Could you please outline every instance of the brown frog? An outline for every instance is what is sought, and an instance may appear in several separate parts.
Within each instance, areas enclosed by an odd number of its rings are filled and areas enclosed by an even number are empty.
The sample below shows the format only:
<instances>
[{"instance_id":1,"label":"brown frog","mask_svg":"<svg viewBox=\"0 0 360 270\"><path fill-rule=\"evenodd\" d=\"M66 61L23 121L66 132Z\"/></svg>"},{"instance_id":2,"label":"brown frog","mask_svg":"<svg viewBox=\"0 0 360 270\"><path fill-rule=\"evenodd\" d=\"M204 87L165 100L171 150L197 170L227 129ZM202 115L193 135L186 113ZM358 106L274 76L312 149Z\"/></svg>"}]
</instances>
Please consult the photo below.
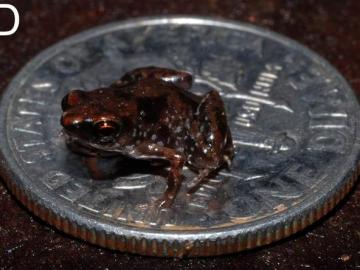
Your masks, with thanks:
<instances>
[{"instance_id":1,"label":"brown frog","mask_svg":"<svg viewBox=\"0 0 360 270\"><path fill-rule=\"evenodd\" d=\"M96 164L98 157L119 156L126 156L137 159L163 159L167 161L170 167L167 179L168 187L163 197L158 202L160 207L169 207L173 201L181 185L182 179L182 169L185 163L198 174L190 186L189 194L195 191L207 178L209 174L224 166L230 166L234 153L232 140L230 131L228 127L223 103L218 92L214 90L202 96L195 95L189 91L193 80L192 75L186 72L157 67L145 67L136 69L125 74L120 80L116 81L108 87L87 92L79 90L72 90L62 100L63 113L61 119L61 123L64 128L67 145L73 150L87 157L88 168L94 178L101 178L101 173Z\"/></svg>"}]
</instances>

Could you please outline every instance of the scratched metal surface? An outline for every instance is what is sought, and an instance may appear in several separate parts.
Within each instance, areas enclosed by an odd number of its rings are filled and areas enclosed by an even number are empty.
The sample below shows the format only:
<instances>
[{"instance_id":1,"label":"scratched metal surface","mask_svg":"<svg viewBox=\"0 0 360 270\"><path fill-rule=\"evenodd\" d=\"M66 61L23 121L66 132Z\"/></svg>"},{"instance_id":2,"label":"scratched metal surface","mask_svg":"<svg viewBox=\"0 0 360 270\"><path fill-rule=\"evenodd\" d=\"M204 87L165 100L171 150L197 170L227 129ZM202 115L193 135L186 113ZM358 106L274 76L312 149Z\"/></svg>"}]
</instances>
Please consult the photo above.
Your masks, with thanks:
<instances>
[{"instance_id":1,"label":"scratched metal surface","mask_svg":"<svg viewBox=\"0 0 360 270\"><path fill-rule=\"evenodd\" d=\"M312 223L311 212L319 209L345 186L357 169L359 146L357 141L359 106L352 91L342 77L327 62L297 43L271 32L252 26L217 20L185 17L160 17L112 24L82 33L53 46L33 59L16 77L5 92L1 101L0 128L4 136L0 138L1 151L17 185L31 200L72 223L110 238L138 239L139 242L148 241L150 247L155 239L160 245L165 240L176 255L178 246L206 246L219 241L239 241L238 248L190 253L214 255L252 247L280 238L277 234L285 227L300 226L295 222ZM221 171L189 197L186 193L186 185L195 175L185 168L186 179L172 207L154 215L152 205L165 191L167 180L160 176L136 173L103 181L91 180L78 156L68 151L59 125L61 113L61 98L71 89L91 89L108 85L126 71L149 65L161 66L190 71L195 77L195 83L191 91L201 94L215 88L220 92L225 104L230 128L235 146L235 155L230 171ZM271 239L254 245L245 242L258 241L258 236ZM173 253L165 251L148 253L167 256Z\"/></svg>"},{"instance_id":2,"label":"scratched metal surface","mask_svg":"<svg viewBox=\"0 0 360 270\"><path fill-rule=\"evenodd\" d=\"M355 47L351 37L357 35L354 27L351 35L344 35L344 27L357 24L348 16L333 16L340 10L343 15L356 13L356 4L350 1L341 7L334 3L318 4L309 8L310 1L304 1L300 3L281 3L277 1L269 1L267 5L245 4L231 5L231 0L222 4L213 4L218 8L223 7L222 11L217 14L227 14L273 28L298 38L319 51L321 51L337 65L353 83L357 87L356 74L356 61L349 65L356 55L343 49ZM214 267L226 264L235 265L241 257L241 264L258 268L270 266L281 268L285 267L284 262L296 262L295 267L303 267L324 266L329 263L341 266L356 265L356 228L351 226L356 223L357 212L356 201L359 193L355 193L350 201L342 209L338 209L337 214L299 238L264 249L235 256L208 260L187 260L182 262L165 260L156 260L158 268L170 264L174 266L182 266L199 268L206 267ZM80 266L79 262L89 266L92 260L89 255L99 256L105 260L97 266L115 266L114 262L118 261L122 266L131 260L136 262L135 266L140 267L147 259L140 257L126 255L114 254L72 241L67 245L62 238L54 237L35 221L30 220L30 227L16 225L10 216L4 214L3 225L3 235L6 240L5 247L9 248L6 256L2 256L2 260L8 265L16 260L21 265L31 265L31 260L25 264L25 260L35 256L43 262L50 261L57 265L72 265ZM12 54L19 63L24 62L24 55L26 59L35 51L57 38L82 27L84 20L91 24L111 18L124 16L117 7L111 15L96 19L95 14L102 14L104 6L109 7L104 1L100 1L98 5L90 6L83 9L76 5L73 10L83 14L77 21L73 20L61 27L62 30L53 37L48 36L26 48L16 55L7 45L5 49ZM28 14L32 12L45 15L46 20L51 17L59 20L51 10L44 11L48 8L34 1L34 6L22 5ZM27 215L21 214L4 190L2 198L11 214L20 217L21 224L27 224ZM186 7L191 13L197 10L210 14L217 13L209 7L199 9L200 4ZM82 253L79 260L66 258L62 255L67 253L64 248ZM24 37L34 25L34 20L27 15L26 21L30 23L19 36ZM20 68L19 64L3 65L5 74L13 74L15 68ZM7 239L9 224L13 224L16 234L12 234L14 240ZM58 255L56 259L50 255L50 246L56 249ZM300 254L308 254L307 250L312 250L312 256L294 256ZM64 10L72 10L59 3L57 6ZM19 48L22 42L14 42L13 46ZM31 232L32 227L35 233L25 236L24 232ZM336 247L328 237L335 237ZM133 14L142 10L132 7ZM146 5L143 10L151 10L150 6ZM324 254L323 249L330 253L330 257ZM20 240L20 245L15 244L15 239ZM171 6L170 11L176 10L176 6ZM46 256L39 255L42 249ZM347 234L343 233L344 229L348 229ZM9 58L3 63L10 63ZM132 6L124 3L125 7ZM304 27L307 32L303 35ZM52 27L50 22L47 27ZM317 38L316 33L322 38ZM45 235L40 235L43 230ZM347 251L348 255L342 253ZM323 248L313 248L319 246Z\"/></svg>"}]
</instances>

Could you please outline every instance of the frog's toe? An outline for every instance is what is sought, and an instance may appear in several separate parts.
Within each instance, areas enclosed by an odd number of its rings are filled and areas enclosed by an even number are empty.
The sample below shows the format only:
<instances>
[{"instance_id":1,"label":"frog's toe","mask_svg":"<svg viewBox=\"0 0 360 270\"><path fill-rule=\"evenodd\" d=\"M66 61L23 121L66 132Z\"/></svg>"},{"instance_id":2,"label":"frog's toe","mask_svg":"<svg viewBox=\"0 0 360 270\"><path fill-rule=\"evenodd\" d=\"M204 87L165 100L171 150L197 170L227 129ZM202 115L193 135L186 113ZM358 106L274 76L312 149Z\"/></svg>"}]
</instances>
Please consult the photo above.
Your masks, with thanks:
<instances>
[{"instance_id":1,"label":"frog's toe","mask_svg":"<svg viewBox=\"0 0 360 270\"><path fill-rule=\"evenodd\" d=\"M223 155L223 159L224 159L226 166L227 164L227 169L230 169L232 163L232 159L227 155Z\"/></svg>"},{"instance_id":2,"label":"frog's toe","mask_svg":"<svg viewBox=\"0 0 360 270\"><path fill-rule=\"evenodd\" d=\"M200 188L201 184L205 183L208 179L207 178L211 171L207 168L203 169L199 172L199 173L191 182L187 184L187 188L188 188L187 194L190 195L197 191Z\"/></svg>"},{"instance_id":3,"label":"frog's toe","mask_svg":"<svg viewBox=\"0 0 360 270\"><path fill-rule=\"evenodd\" d=\"M150 204L146 212L144 219L147 223L153 226L160 226L167 223L171 215L171 207L172 203L162 198L157 200L156 200L151 203Z\"/></svg>"}]
</instances>

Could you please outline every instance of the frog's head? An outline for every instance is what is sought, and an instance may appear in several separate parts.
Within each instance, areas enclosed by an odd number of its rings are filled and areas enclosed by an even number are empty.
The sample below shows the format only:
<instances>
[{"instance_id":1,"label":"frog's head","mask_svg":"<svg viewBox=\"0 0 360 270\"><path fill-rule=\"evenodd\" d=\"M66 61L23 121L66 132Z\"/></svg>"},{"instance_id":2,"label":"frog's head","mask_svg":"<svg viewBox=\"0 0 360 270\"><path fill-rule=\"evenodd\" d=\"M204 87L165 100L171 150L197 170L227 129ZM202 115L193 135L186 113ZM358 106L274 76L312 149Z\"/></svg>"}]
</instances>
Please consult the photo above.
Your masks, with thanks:
<instances>
[{"instance_id":1,"label":"frog's head","mask_svg":"<svg viewBox=\"0 0 360 270\"><path fill-rule=\"evenodd\" d=\"M116 107L117 102L114 101L115 95L108 89L98 89L90 92L86 92L81 90L71 90L62 100L62 107L63 113L61 119L61 123L68 138L78 143L86 145L87 147L106 146L112 145L121 133L123 125L118 107Z\"/></svg>"}]
</instances>

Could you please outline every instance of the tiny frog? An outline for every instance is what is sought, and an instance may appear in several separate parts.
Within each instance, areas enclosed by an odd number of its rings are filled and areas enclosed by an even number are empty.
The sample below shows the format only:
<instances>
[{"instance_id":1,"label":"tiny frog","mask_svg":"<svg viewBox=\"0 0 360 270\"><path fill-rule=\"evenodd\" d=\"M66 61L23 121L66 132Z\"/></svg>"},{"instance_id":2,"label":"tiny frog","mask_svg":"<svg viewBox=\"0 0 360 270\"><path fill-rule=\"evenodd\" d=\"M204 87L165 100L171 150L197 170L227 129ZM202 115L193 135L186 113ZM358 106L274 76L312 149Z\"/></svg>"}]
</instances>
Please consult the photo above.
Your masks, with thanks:
<instances>
[{"instance_id":1,"label":"tiny frog","mask_svg":"<svg viewBox=\"0 0 360 270\"><path fill-rule=\"evenodd\" d=\"M211 173L224 166L229 167L234 155L234 151L231 134L228 125L223 102L218 92L213 90L202 96L196 95L189 91L192 85L193 78L190 73L157 67L145 67L136 69L125 74L121 79L114 82L108 87L96 89L91 91L72 90L63 98L62 103L63 114L61 120L68 147L86 157L89 170L93 178L100 178L101 174L97 167L97 159L101 157L120 156L150 160L162 159L167 161L170 167L167 179L167 189L163 196L158 201L160 207L170 207L181 185L182 179L182 169L185 164L198 174L189 186L188 194L193 193L203 183Z\"/></svg>"}]
</instances>

